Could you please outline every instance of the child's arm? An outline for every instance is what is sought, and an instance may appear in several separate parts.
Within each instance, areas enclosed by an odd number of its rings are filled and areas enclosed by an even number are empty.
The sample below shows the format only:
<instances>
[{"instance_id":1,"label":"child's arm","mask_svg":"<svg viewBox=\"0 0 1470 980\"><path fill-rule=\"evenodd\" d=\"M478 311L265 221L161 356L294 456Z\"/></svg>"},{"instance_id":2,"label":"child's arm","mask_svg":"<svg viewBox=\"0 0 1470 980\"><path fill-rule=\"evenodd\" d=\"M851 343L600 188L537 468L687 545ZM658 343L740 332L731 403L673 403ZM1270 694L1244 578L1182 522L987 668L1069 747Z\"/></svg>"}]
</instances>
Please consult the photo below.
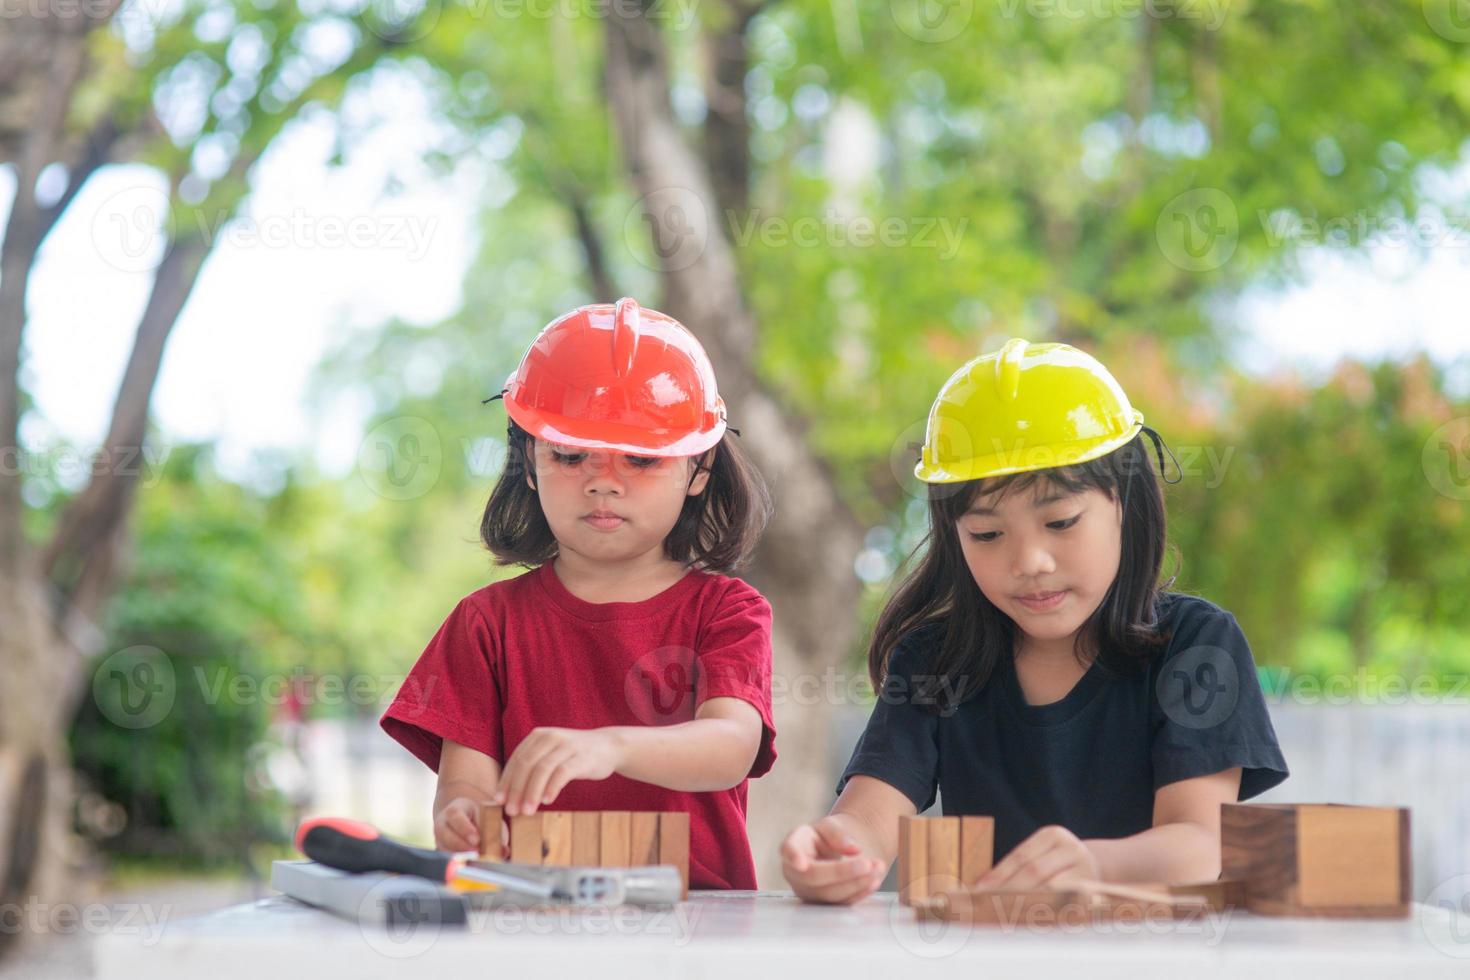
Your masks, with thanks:
<instances>
[{"instance_id":1,"label":"child's arm","mask_svg":"<svg viewBox=\"0 0 1470 980\"><path fill-rule=\"evenodd\" d=\"M593 729L537 728L512 751L496 793L496 801L504 804L507 815L531 812L554 801L566 784L575 779L604 779L616 773L638 781L685 792L703 792L729 789L745 779L759 751L763 725L757 708L738 698L714 696L701 704L693 721L665 726L612 726Z\"/></svg>"},{"instance_id":2,"label":"child's arm","mask_svg":"<svg viewBox=\"0 0 1470 980\"><path fill-rule=\"evenodd\" d=\"M1148 830L1122 838L1081 840L1063 826L1049 825L1034 832L977 882L977 887L1027 889L1059 885L1079 878L1118 882L1189 883L1218 879L1220 871L1220 804L1237 800L1241 769L1237 767L1214 774L1181 780L1159 788L1155 794L1154 825Z\"/></svg>"},{"instance_id":3,"label":"child's arm","mask_svg":"<svg viewBox=\"0 0 1470 980\"><path fill-rule=\"evenodd\" d=\"M444 738L439 763L437 788L433 806L435 844L439 849L454 851L478 850L480 841L479 808L494 797L500 778L500 765L489 755Z\"/></svg>"},{"instance_id":4,"label":"child's arm","mask_svg":"<svg viewBox=\"0 0 1470 980\"><path fill-rule=\"evenodd\" d=\"M798 897L810 902L846 904L861 900L879 887L898 851L898 817L915 815L917 808L903 792L871 776L852 775L827 817L792 830L781 846L783 873Z\"/></svg>"},{"instance_id":5,"label":"child's arm","mask_svg":"<svg viewBox=\"0 0 1470 980\"><path fill-rule=\"evenodd\" d=\"M1153 826L1148 830L1124 838L1090 840L1086 842L1098 861L1101 880L1127 882L1192 883L1218 879L1221 869L1220 838L1221 804L1237 802L1242 769L1235 767L1214 774L1180 780L1159 788L1155 793Z\"/></svg>"}]
</instances>

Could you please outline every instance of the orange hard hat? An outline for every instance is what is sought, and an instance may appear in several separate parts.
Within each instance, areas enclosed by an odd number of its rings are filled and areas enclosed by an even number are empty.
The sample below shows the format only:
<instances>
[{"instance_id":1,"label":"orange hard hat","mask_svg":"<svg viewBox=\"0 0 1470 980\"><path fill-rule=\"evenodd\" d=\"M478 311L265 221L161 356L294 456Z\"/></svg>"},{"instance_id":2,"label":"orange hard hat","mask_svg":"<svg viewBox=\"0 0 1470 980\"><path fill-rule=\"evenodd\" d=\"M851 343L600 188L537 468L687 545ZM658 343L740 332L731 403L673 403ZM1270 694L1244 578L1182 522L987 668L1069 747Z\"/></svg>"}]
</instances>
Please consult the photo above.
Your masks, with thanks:
<instances>
[{"instance_id":1,"label":"orange hard hat","mask_svg":"<svg viewBox=\"0 0 1470 980\"><path fill-rule=\"evenodd\" d=\"M718 394L713 369L706 352L688 329L671 317L624 297L615 304L589 304L558 317L543 328L501 391L510 419L536 438L580 448L646 456L693 456L708 450L720 441L727 428L725 404Z\"/></svg>"}]
</instances>

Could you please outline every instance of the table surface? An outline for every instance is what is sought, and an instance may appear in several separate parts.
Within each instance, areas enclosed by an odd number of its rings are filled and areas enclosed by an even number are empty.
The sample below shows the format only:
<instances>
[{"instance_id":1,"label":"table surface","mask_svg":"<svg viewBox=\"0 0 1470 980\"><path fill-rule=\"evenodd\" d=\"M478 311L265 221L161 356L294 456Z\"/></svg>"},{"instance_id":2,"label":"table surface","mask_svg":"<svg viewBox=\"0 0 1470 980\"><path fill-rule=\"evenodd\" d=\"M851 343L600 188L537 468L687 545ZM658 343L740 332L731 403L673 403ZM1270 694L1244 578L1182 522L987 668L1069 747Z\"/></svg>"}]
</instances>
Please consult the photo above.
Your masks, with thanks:
<instances>
[{"instance_id":1,"label":"table surface","mask_svg":"<svg viewBox=\"0 0 1470 980\"><path fill-rule=\"evenodd\" d=\"M155 926L119 924L95 944L98 978L187 978L268 980L434 976L451 980L449 971L525 969L524 976L596 974L599 980L701 977L821 980L856 977L894 978L900 970L973 978L1019 975L1034 980L1084 969L1092 977L1138 978L1139 970L1187 969L1188 980L1214 975L1351 978L1388 975L1470 978L1470 917L1417 903L1406 920L1335 920L1259 917L1239 910L1172 922L990 926L920 921L890 893L879 893L851 907L809 906L786 892L698 892L672 910L532 910L507 908L474 912L467 926L361 927L281 895Z\"/></svg>"}]
</instances>

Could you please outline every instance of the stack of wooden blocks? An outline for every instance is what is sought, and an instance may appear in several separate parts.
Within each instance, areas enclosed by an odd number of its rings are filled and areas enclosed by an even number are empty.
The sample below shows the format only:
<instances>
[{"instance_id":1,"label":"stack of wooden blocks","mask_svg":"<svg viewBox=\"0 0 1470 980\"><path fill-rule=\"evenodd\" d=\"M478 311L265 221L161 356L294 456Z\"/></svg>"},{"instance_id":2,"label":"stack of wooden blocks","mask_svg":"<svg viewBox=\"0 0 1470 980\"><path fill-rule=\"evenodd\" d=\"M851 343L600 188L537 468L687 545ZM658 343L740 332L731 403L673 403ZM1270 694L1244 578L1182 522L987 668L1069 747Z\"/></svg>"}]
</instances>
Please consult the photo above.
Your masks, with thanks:
<instances>
[{"instance_id":1,"label":"stack of wooden blocks","mask_svg":"<svg viewBox=\"0 0 1470 980\"><path fill-rule=\"evenodd\" d=\"M683 883L683 898L688 898L690 817L687 812L595 811L542 811L510 817L510 861L530 865L620 868L671 864L679 869ZM483 805L480 812L481 860L500 861L499 835L488 828L499 828L504 818L501 806Z\"/></svg>"},{"instance_id":2,"label":"stack of wooden blocks","mask_svg":"<svg viewBox=\"0 0 1470 980\"><path fill-rule=\"evenodd\" d=\"M1101 905L1084 889L1036 889L1025 892L978 890L973 885L993 861L993 820L983 817L899 818L899 868L900 902L915 907L921 917L1006 921L980 899L1001 896L1018 901L1009 907L1026 914L1084 904L1101 916L1129 910L1138 914L1206 909L1216 912L1239 906L1257 915L1351 918L1401 918L1409 915L1412 899L1409 815L1407 808L1323 804L1223 804L1221 818L1221 872L1219 880L1188 885L1144 884L1113 888L1114 899Z\"/></svg>"},{"instance_id":3,"label":"stack of wooden blocks","mask_svg":"<svg viewBox=\"0 0 1470 980\"><path fill-rule=\"evenodd\" d=\"M899 818L898 878L900 903L911 905L939 892L972 888L981 876L993 866L994 818L978 816L950 817L913 817Z\"/></svg>"}]
</instances>

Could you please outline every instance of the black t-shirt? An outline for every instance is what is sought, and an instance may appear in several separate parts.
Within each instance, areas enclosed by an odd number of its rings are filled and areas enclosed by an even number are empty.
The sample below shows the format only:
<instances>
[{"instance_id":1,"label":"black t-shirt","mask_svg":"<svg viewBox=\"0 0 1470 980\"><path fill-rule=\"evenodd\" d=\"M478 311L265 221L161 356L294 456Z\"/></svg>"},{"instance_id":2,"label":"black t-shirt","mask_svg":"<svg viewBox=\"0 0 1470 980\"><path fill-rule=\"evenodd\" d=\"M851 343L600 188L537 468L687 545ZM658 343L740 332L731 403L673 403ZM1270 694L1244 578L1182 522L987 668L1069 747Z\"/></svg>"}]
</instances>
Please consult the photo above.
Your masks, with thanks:
<instances>
[{"instance_id":1,"label":"black t-shirt","mask_svg":"<svg viewBox=\"0 0 1470 980\"><path fill-rule=\"evenodd\" d=\"M1164 592L1157 606L1163 632L1172 636L1145 669L1123 677L1095 662L1062 700L1037 706L1025 703L1011 656L1004 657L981 689L945 716L921 705L934 698L935 684L925 665L936 651L940 631L933 624L906 635L896 647L874 710L837 787L839 795L851 775L870 775L902 791L923 812L941 791L944 813L994 816L996 862L1041 826L1059 823L1083 839L1125 837L1152 827L1154 790L1175 781L1242 766L1239 800L1249 799L1281 783L1289 775L1268 712L1248 643L1232 614L1201 598Z\"/></svg>"}]
</instances>

